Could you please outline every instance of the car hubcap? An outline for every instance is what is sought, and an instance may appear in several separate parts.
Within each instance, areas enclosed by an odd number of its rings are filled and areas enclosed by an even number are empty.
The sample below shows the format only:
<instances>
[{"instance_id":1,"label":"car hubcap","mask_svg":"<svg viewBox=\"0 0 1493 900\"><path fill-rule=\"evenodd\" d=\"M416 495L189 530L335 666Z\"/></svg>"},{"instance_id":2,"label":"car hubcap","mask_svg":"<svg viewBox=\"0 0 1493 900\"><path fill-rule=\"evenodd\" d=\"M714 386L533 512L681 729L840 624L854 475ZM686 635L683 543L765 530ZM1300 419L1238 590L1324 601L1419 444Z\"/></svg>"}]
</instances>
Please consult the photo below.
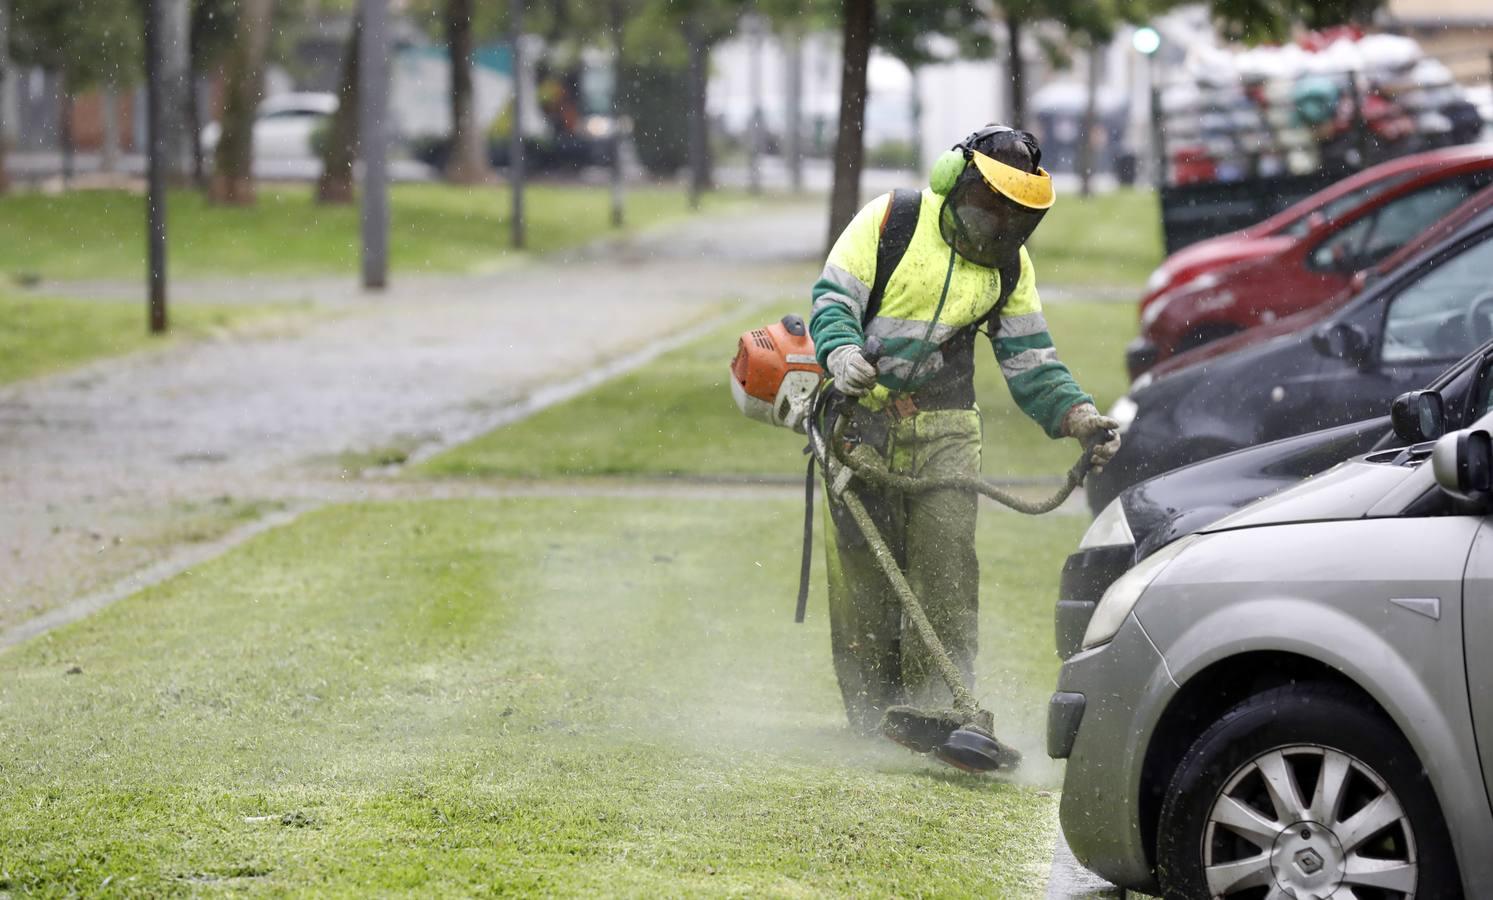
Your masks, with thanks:
<instances>
[{"instance_id":1,"label":"car hubcap","mask_svg":"<svg viewBox=\"0 0 1493 900\"><path fill-rule=\"evenodd\" d=\"M1232 774L1212 804L1202 843L1204 872L1212 897L1312 900L1399 900L1414 897L1417 878L1415 839L1401 803L1383 779L1363 762L1337 750L1316 745L1295 745L1273 749L1242 765Z\"/></svg>"}]
</instances>

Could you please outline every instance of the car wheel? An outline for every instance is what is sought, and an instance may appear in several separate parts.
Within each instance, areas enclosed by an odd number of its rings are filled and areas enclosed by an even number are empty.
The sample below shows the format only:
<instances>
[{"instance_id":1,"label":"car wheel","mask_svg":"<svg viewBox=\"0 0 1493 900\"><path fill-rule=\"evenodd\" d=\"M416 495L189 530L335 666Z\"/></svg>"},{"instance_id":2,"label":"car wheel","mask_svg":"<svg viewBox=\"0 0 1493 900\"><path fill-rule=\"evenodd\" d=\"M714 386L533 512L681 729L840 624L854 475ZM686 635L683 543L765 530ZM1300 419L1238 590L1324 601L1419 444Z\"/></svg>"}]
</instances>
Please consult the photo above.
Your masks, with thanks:
<instances>
[{"instance_id":1,"label":"car wheel","mask_svg":"<svg viewBox=\"0 0 1493 900\"><path fill-rule=\"evenodd\" d=\"M1358 696L1338 685L1300 683L1259 693L1231 709L1193 744L1177 767L1164 801L1158 827L1157 875L1168 900L1203 898L1377 900L1461 897L1460 882L1450 840L1426 773L1408 742L1390 722Z\"/></svg>"}]
</instances>

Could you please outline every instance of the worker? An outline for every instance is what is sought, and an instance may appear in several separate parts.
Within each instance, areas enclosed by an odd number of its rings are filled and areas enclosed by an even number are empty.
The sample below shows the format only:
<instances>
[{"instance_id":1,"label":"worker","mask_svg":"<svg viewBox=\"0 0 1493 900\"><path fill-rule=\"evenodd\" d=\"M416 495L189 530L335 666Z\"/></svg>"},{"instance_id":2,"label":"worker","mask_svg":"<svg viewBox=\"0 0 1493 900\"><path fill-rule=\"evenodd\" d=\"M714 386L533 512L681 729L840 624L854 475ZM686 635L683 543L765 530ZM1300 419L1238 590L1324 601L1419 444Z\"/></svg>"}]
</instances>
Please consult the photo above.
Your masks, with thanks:
<instances>
[{"instance_id":1,"label":"worker","mask_svg":"<svg viewBox=\"0 0 1493 900\"><path fill-rule=\"evenodd\" d=\"M975 132L939 159L926 190L881 195L862 209L840 235L813 290L810 329L818 359L841 394L859 400L849 408L844 438L877 451L893 472L921 477L980 473L983 429L972 382L977 331L987 332L1012 398L1051 438L1070 437L1090 445L1096 467L1112 459L1119 446L1116 421L1101 415L1058 357L1039 303L1034 266L1024 245L1055 198L1050 176L1039 166L1041 151L1032 134L992 124ZM901 715L913 708L948 708L951 699L928 652L904 618L896 597L843 503L829 500L828 582L833 661L851 727L863 734L880 732L916 750L933 753L946 731L919 733L933 718ZM870 513L968 686L977 649L978 567L975 550L976 494L956 489L885 495L857 480L850 485ZM877 338L884 355L868 360L866 343Z\"/></svg>"}]
</instances>

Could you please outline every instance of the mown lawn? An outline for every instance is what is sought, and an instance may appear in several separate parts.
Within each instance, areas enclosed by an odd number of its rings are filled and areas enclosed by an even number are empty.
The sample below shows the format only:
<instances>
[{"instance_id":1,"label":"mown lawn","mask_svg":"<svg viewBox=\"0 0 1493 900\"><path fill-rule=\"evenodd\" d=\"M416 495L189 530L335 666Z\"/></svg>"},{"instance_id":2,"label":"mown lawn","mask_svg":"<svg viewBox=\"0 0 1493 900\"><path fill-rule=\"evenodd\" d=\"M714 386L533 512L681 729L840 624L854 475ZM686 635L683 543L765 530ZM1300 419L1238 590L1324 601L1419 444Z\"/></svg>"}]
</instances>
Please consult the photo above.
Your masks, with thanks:
<instances>
[{"instance_id":1,"label":"mown lawn","mask_svg":"<svg viewBox=\"0 0 1493 900\"><path fill-rule=\"evenodd\" d=\"M417 474L447 476L492 476L685 475L742 477L799 474L804 470L803 437L744 419L730 398L727 369L741 332L796 308L788 304L743 316L742 320L587 394L432 458L417 469ZM1134 309L1126 303L1062 301L1049 304L1045 310L1060 352L1080 383L1106 408L1127 388L1121 352L1135 330ZM1062 475L1079 454L1073 441L1052 441L1013 405L988 343L982 339L977 349L977 391L985 424L985 473L994 476Z\"/></svg>"},{"instance_id":2,"label":"mown lawn","mask_svg":"<svg viewBox=\"0 0 1493 900\"><path fill-rule=\"evenodd\" d=\"M980 693L1031 763L1015 781L958 777L890 745L847 736L830 668L821 588L806 627L791 624L799 510L795 502L764 499L670 501L634 498L360 504L326 509L83 621L0 655L0 892L18 895L158 896L236 890L340 896L492 894L1041 896L1053 837L1052 770L1041 757L1042 707L1056 668L1049 635L1053 576L1083 526L1075 517L984 516L979 538L985 569Z\"/></svg>"},{"instance_id":3,"label":"mown lawn","mask_svg":"<svg viewBox=\"0 0 1493 900\"><path fill-rule=\"evenodd\" d=\"M1028 243L1039 274L1039 284L1105 286L1135 289L1135 299L1139 299L1141 286L1164 257L1158 197L1151 190L1124 189L1087 198L1062 193Z\"/></svg>"},{"instance_id":4,"label":"mown lawn","mask_svg":"<svg viewBox=\"0 0 1493 900\"><path fill-rule=\"evenodd\" d=\"M214 305L177 303L170 308L171 332L163 338L148 334L145 304L24 295L0 290L0 384L49 373L107 356L120 355L184 338L198 338L232 328L255 319L296 313L299 307L289 304Z\"/></svg>"},{"instance_id":5,"label":"mown lawn","mask_svg":"<svg viewBox=\"0 0 1493 900\"><path fill-rule=\"evenodd\" d=\"M263 186L256 206L245 208L213 206L196 191L173 191L168 208L169 264L172 275L225 277L267 273L293 275L356 272L359 258L358 209L354 206L325 207L314 204L309 186ZM143 201L137 193L99 190L54 195L18 194L0 199L0 276L52 279L141 278L145 243ZM504 186L462 187L432 184L395 184L391 200L391 266L400 271L464 272L489 268L510 257L510 194ZM535 253L576 246L609 234L609 192L593 185L533 185L526 194L527 248ZM637 228L688 215L682 190L639 186L627 192L627 227ZM744 202L742 193L707 194L706 210Z\"/></svg>"}]
</instances>

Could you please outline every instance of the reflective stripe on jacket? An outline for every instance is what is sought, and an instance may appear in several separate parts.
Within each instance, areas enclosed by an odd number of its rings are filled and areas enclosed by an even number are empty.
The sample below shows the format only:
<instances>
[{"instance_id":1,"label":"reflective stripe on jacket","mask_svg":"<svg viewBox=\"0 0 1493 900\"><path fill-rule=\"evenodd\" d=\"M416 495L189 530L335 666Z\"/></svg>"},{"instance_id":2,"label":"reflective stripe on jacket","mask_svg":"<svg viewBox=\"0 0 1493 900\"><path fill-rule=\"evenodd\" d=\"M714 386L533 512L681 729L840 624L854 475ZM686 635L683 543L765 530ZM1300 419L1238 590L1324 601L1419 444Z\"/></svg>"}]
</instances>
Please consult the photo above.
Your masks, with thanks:
<instances>
[{"instance_id":1,"label":"reflective stripe on jacket","mask_svg":"<svg viewBox=\"0 0 1493 900\"><path fill-rule=\"evenodd\" d=\"M875 275L877 248L891 195L881 195L862 209L839 237L814 288L810 330L821 365L832 350L847 343L862 346L868 336L881 337L885 353L879 364L879 385L863 402L877 409L885 404L891 391L931 391L947 386L950 381L973 377L973 328L990 314L1000 295L999 271L976 265L954 254L939 232L938 221L943 197L925 188L918 223L905 255L887 283L877 316L861 329ZM1076 403L1093 401L1079 387L1065 365L1059 360L1041 310L1033 265L1024 246L1020 251L1021 276L993 330L995 353L1015 403L1052 436L1059 437L1063 416ZM941 312L937 310L946 276L950 283Z\"/></svg>"}]
</instances>

